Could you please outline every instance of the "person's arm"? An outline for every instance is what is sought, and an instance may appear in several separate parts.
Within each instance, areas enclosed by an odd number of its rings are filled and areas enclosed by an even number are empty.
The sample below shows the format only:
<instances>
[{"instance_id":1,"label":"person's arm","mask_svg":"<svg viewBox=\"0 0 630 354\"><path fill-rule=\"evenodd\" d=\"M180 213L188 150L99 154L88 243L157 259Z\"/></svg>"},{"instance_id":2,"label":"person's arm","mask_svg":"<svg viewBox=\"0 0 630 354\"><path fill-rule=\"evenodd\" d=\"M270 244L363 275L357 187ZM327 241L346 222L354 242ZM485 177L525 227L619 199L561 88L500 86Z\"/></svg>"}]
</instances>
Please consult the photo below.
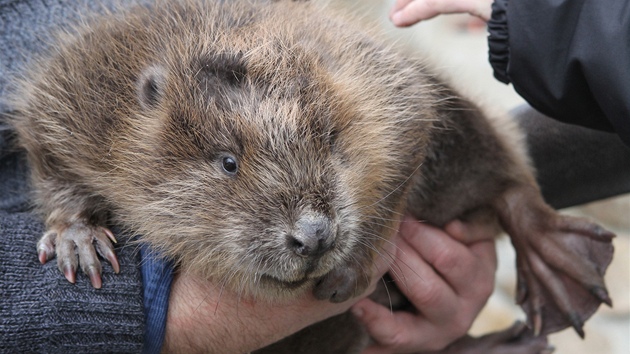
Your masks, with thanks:
<instances>
[{"instance_id":1,"label":"person's arm","mask_svg":"<svg viewBox=\"0 0 630 354\"><path fill-rule=\"evenodd\" d=\"M42 220L36 215L29 211L26 168L24 162L14 153L2 153L10 151L8 145L0 146L0 248L0 352L13 353L42 352L55 353L85 353L142 352L144 335L144 318L140 272L137 266L139 260L133 247L119 247L117 251L121 266L121 274L115 274L109 264L104 264L103 279L106 285L96 291L91 287L89 279L81 273L76 284L71 284L60 275L55 261L44 265L39 263L35 246L44 230Z\"/></svg>"},{"instance_id":2,"label":"person's arm","mask_svg":"<svg viewBox=\"0 0 630 354\"><path fill-rule=\"evenodd\" d=\"M118 252L122 267L121 273L117 274L106 268L103 276L106 286L98 290L92 289L89 280L81 273L75 286L61 277L54 261L43 267L39 262L33 246L42 229L40 220L28 214L7 214L0 211L0 233L3 239L0 246L0 352L13 353L85 353L142 352L144 335L144 316L142 302L142 291L132 246Z\"/></svg>"},{"instance_id":3,"label":"person's arm","mask_svg":"<svg viewBox=\"0 0 630 354\"><path fill-rule=\"evenodd\" d=\"M535 108L549 116L568 123L577 124L596 129L617 132L626 144L630 144L630 72L626 69L630 63L630 46L624 45L630 38L630 8L624 0L599 1L573 0L556 1L544 0L513 1L498 0L493 5L493 15L489 23L491 36L496 39L490 49L491 56L500 51L502 41L504 51L503 60L492 61L495 76L505 82L511 82L517 92Z\"/></svg>"},{"instance_id":4,"label":"person's arm","mask_svg":"<svg viewBox=\"0 0 630 354\"><path fill-rule=\"evenodd\" d=\"M537 172L536 176L546 202L555 208L564 208L582 204L630 192L630 148L623 144L616 134L563 123L545 116L525 104L510 112L525 132L529 153Z\"/></svg>"}]
</instances>

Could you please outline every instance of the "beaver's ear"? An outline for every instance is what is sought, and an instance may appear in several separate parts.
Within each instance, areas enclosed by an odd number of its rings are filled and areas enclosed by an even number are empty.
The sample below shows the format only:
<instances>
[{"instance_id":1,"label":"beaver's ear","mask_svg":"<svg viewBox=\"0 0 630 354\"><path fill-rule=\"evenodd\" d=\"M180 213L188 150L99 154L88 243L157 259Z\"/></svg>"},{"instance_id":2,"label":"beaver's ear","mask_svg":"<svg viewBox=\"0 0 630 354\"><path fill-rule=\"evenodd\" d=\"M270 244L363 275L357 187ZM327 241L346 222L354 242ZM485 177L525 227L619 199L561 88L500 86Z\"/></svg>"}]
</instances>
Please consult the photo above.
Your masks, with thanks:
<instances>
[{"instance_id":1,"label":"beaver's ear","mask_svg":"<svg viewBox=\"0 0 630 354\"><path fill-rule=\"evenodd\" d=\"M226 89L239 88L244 84L247 73L244 57L241 52L235 53L230 53L224 52L200 57L197 61L193 63L193 67L197 67L196 74L196 78L200 83L203 90L211 92L215 91L220 88Z\"/></svg>"},{"instance_id":2,"label":"beaver's ear","mask_svg":"<svg viewBox=\"0 0 630 354\"><path fill-rule=\"evenodd\" d=\"M155 108L159 103L164 91L166 83L166 71L162 66L156 65L151 65L143 70L137 81L136 85L138 98L140 104L143 108L148 109Z\"/></svg>"},{"instance_id":3,"label":"beaver's ear","mask_svg":"<svg viewBox=\"0 0 630 354\"><path fill-rule=\"evenodd\" d=\"M192 62L198 87L203 95L214 102L219 109L227 109L242 96L242 90L247 81L248 73L244 56L241 52L234 53L224 52L205 55Z\"/></svg>"}]
</instances>

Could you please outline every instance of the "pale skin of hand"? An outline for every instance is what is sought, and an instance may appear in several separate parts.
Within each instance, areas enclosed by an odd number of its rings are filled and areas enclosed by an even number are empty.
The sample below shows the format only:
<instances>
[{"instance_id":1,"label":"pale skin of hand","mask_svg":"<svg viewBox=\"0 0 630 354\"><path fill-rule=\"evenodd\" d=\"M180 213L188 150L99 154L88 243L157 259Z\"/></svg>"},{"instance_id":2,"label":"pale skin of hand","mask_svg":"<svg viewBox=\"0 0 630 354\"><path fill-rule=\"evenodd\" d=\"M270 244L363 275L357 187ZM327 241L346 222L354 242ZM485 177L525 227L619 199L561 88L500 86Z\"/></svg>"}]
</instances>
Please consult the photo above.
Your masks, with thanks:
<instances>
[{"instance_id":1,"label":"pale skin of hand","mask_svg":"<svg viewBox=\"0 0 630 354\"><path fill-rule=\"evenodd\" d=\"M382 344L368 348L367 353L390 353L400 349L419 350L429 350L447 344L464 334L487 299L492 288L494 272L496 268L496 257L493 242L486 240L496 233L484 226L453 222L445 227L450 236L443 231L419 223L408 217L401 227L401 236L396 236L386 252L399 258L390 265L384 256L375 266L372 287L361 296L339 305L315 300L310 293L297 300L273 304L245 300L227 292L222 293L217 287L192 275L177 275L172 286L163 352L242 353L266 346L311 324L346 311L355 303L370 293L388 267L401 278L408 287L400 287L403 292L415 290L418 285L423 289L420 301L414 302L418 309L428 305L429 309L414 318L409 314L392 313L368 300L361 300L353 309L362 308L362 317L371 335ZM473 289L468 289L461 294L455 293L448 281L435 273L427 272L428 263L422 259L423 255L444 268L456 267L443 273L456 279L459 273L465 270L466 275L481 278ZM392 325L391 330L399 331L402 326L409 326L401 333L409 333L419 328L427 333L422 341L408 341L403 337L395 337L394 342L390 342L392 331L387 332L387 327ZM431 236L425 247L420 247L420 252L415 250L415 239L428 229ZM452 262L454 258L464 257L464 263L458 265ZM470 249L449 237L471 244ZM470 261L473 255L485 261ZM421 273L423 277L420 284L415 280ZM443 252L454 245L454 250ZM401 316L406 319L396 324ZM405 294L413 301L415 297ZM454 313L451 308L459 309Z\"/></svg>"},{"instance_id":2,"label":"pale skin of hand","mask_svg":"<svg viewBox=\"0 0 630 354\"><path fill-rule=\"evenodd\" d=\"M402 27L410 26L420 21L432 18L441 14L458 13L467 13L480 18L485 21L489 21L491 14L491 6L494 0L397 0L389 13L390 20L397 26Z\"/></svg>"},{"instance_id":3,"label":"pale skin of hand","mask_svg":"<svg viewBox=\"0 0 630 354\"><path fill-rule=\"evenodd\" d=\"M372 284L362 295L339 304L316 300L308 290L301 298L272 303L261 301L256 301L231 293L227 289L223 290L209 282L190 274L177 274L172 282L166 330L162 353L244 353L264 347L319 321L347 311L356 302L372 293L383 275L387 272L392 262L392 256L378 257L373 268ZM396 245L392 242L384 246L383 255L394 254Z\"/></svg>"},{"instance_id":4,"label":"pale skin of hand","mask_svg":"<svg viewBox=\"0 0 630 354\"><path fill-rule=\"evenodd\" d=\"M401 225L396 260L392 266L390 273L401 291L418 311L413 313L404 311L392 312L388 308L365 298L352 307L352 311L366 326L375 343L366 349L363 354L392 353L404 353L441 350L458 338L466 334L472 323L485 304L494 287L494 274L496 270L496 255L494 239L498 231L497 226L492 224L466 224L459 221L451 222L442 230L407 217Z\"/></svg>"}]
</instances>

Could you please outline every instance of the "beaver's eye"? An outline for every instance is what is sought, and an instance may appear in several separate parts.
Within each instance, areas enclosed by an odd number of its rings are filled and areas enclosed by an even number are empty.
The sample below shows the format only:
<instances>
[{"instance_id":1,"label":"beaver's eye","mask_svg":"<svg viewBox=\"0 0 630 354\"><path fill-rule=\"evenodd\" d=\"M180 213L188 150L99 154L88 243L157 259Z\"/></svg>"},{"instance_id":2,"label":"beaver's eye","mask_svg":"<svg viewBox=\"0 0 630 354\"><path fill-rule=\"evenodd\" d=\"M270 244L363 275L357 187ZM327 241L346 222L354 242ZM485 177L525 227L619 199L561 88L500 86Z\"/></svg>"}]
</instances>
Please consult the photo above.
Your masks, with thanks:
<instances>
[{"instance_id":1,"label":"beaver's eye","mask_svg":"<svg viewBox=\"0 0 630 354\"><path fill-rule=\"evenodd\" d=\"M229 175L233 175L237 173L238 171L238 163L237 161L234 157L230 156L223 156L221 161L222 163L222 167L225 173Z\"/></svg>"}]
</instances>

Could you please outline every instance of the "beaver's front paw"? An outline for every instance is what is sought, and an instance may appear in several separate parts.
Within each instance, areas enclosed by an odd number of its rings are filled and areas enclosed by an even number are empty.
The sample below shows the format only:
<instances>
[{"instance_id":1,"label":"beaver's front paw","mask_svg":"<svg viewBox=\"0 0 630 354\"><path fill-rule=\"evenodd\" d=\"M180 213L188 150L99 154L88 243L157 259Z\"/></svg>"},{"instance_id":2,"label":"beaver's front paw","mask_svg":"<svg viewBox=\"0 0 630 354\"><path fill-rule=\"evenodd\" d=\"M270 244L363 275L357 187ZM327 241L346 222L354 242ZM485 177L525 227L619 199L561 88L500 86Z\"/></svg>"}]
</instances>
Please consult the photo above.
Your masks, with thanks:
<instances>
[{"instance_id":1,"label":"beaver's front paw","mask_svg":"<svg viewBox=\"0 0 630 354\"><path fill-rule=\"evenodd\" d=\"M37 244L38 258L43 265L56 254L58 267L69 282L74 283L76 279L76 271L79 260L83 271L89 278L94 288L100 288L102 284L101 277L101 264L96 253L109 260L115 272L119 273L119 264L111 243L116 241L111 231L103 227L91 225L81 221L77 221L68 225L55 225L49 228Z\"/></svg>"},{"instance_id":2,"label":"beaver's front paw","mask_svg":"<svg viewBox=\"0 0 630 354\"><path fill-rule=\"evenodd\" d=\"M364 292L367 288L369 284L369 277L364 274L361 270L351 266L346 267L339 267L333 270L320 279L316 285L314 291L314 296L319 300L327 300L334 303L339 303L347 300Z\"/></svg>"}]
</instances>

